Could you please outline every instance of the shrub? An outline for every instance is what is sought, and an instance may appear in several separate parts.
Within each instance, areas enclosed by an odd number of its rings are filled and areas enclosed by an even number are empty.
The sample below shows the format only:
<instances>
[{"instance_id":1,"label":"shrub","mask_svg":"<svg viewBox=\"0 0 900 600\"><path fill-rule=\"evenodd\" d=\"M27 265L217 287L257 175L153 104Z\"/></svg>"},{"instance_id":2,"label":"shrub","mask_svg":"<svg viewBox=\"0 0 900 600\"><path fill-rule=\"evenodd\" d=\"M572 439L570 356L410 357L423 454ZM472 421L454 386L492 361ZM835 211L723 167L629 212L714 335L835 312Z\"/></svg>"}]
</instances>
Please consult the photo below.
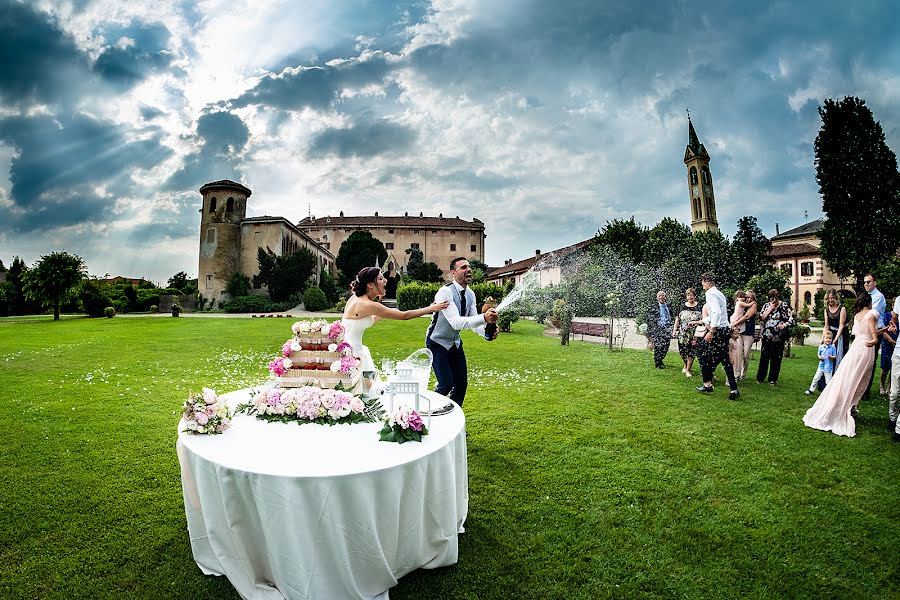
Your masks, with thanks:
<instances>
[{"instance_id":1,"label":"shrub","mask_svg":"<svg viewBox=\"0 0 900 600\"><path fill-rule=\"evenodd\" d=\"M220 306L227 312L234 313L265 312L271 312L273 303L265 297L248 295L234 298Z\"/></svg>"},{"instance_id":2,"label":"shrub","mask_svg":"<svg viewBox=\"0 0 900 600\"><path fill-rule=\"evenodd\" d=\"M320 281L319 286L328 301L329 305L333 305L338 302L340 295L335 279L328 269L323 268L320 273Z\"/></svg>"},{"instance_id":3,"label":"shrub","mask_svg":"<svg viewBox=\"0 0 900 600\"><path fill-rule=\"evenodd\" d=\"M550 312L545 306L538 306L534 308L534 318L537 323L544 324L549 316Z\"/></svg>"},{"instance_id":4,"label":"shrub","mask_svg":"<svg viewBox=\"0 0 900 600\"><path fill-rule=\"evenodd\" d=\"M404 311L425 307L433 303L436 292L439 290L442 284L436 283L424 283L416 281L411 281L402 285L398 289L397 295L398 309Z\"/></svg>"},{"instance_id":5,"label":"shrub","mask_svg":"<svg viewBox=\"0 0 900 600\"><path fill-rule=\"evenodd\" d=\"M825 308L825 299L826 289L821 289L816 292L814 299L814 309L813 311L816 318L821 321L825 320L824 314Z\"/></svg>"},{"instance_id":6,"label":"shrub","mask_svg":"<svg viewBox=\"0 0 900 600\"><path fill-rule=\"evenodd\" d=\"M304 292L303 299L304 306L307 311L316 312L327 308L331 305L328 301L324 293L320 288L314 286L309 288Z\"/></svg>"},{"instance_id":7,"label":"shrub","mask_svg":"<svg viewBox=\"0 0 900 600\"><path fill-rule=\"evenodd\" d=\"M113 318L116 314L116 310L113 306L109 306L104 309L104 315L108 318Z\"/></svg>"},{"instance_id":8,"label":"shrub","mask_svg":"<svg viewBox=\"0 0 900 600\"><path fill-rule=\"evenodd\" d=\"M230 278L226 286L226 292L233 297L245 296L249 294L251 287L251 283L249 277L239 272L235 272Z\"/></svg>"},{"instance_id":9,"label":"shrub","mask_svg":"<svg viewBox=\"0 0 900 600\"><path fill-rule=\"evenodd\" d=\"M510 332L512 324L519 320L519 315L517 311L513 310L503 310L503 311L499 313L498 323L497 321L498 327L501 332Z\"/></svg>"},{"instance_id":10,"label":"shrub","mask_svg":"<svg viewBox=\"0 0 900 600\"><path fill-rule=\"evenodd\" d=\"M341 312L345 309L347 303L347 299L343 298L340 298L334 306L334 310Z\"/></svg>"},{"instance_id":11,"label":"shrub","mask_svg":"<svg viewBox=\"0 0 900 600\"><path fill-rule=\"evenodd\" d=\"M158 312L158 306L154 304L149 307L149 312L154 313Z\"/></svg>"},{"instance_id":12,"label":"shrub","mask_svg":"<svg viewBox=\"0 0 900 600\"><path fill-rule=\"evenodd\" d=\"M81 289L78 295L82 308L87 315L95 318L104 316L105 308L111 305L111 301L107 293L106 286L98 281L93 279L89 279L82 282Z\"/></svg>"},{"instance_id":13,"label":"shrub","mask_svg":"<svg viewBox=\"0 0 900 600\"><path fill-rule=\"evenodd\" d=\"M173 317L179 317L183 309L180 304L174 303L173 303L171 312Z\"/></svg>"}]
</instances>

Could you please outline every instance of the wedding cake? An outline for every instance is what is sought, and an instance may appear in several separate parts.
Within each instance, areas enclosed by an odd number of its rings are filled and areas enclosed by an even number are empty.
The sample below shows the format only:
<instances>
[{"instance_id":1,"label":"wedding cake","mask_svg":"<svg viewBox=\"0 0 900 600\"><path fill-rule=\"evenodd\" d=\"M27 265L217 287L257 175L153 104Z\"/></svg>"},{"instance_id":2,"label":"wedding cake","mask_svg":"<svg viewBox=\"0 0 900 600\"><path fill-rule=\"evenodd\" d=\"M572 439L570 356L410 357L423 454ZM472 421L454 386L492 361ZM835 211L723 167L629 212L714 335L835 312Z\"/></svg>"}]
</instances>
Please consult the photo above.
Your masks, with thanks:
<instances>
[{"instance_id":1,"label":"wedding cake","mask_svg":"<svg viewBox=\"0 0 900 600\"><path fill-rule=\"evenodd\" d=\"M300 320L292 325L293 336L284 343L281 350L281 357L275 359L268 364L269 369L276 377L280 387L289 388L308 386L315 386L325 388L334 388L340 385L345 391L357 388L361 378L360 359L354 356L351 345L344 341L344 329L340 321L329 322L322 320Z\"/></svg>"}]
</instances>

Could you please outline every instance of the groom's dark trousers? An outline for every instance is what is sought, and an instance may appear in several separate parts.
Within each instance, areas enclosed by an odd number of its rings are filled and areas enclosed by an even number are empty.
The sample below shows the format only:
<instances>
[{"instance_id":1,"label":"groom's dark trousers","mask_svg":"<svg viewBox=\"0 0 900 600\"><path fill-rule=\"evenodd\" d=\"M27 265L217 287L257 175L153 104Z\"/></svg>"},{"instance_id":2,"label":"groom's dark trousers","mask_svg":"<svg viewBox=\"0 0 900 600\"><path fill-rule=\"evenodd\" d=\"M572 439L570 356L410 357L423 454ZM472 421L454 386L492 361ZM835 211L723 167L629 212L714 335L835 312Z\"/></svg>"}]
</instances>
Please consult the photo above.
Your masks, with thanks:
<instances>
[{"instance_id":1,"label":"groom's dark trousers","mask_svg":"<svg viewBox=\"0 0 900 600\"><path fill-rule=\"evenodd\" d=\"M461 341L459 347L453 346L448 350L438 343L426 339L426 346L433 354L432 366L437 379L437 385L434 391L442 395L446 395L457 404L462 407L467 387L467 367L466 360Z\"/></svg>"}]
</instances>

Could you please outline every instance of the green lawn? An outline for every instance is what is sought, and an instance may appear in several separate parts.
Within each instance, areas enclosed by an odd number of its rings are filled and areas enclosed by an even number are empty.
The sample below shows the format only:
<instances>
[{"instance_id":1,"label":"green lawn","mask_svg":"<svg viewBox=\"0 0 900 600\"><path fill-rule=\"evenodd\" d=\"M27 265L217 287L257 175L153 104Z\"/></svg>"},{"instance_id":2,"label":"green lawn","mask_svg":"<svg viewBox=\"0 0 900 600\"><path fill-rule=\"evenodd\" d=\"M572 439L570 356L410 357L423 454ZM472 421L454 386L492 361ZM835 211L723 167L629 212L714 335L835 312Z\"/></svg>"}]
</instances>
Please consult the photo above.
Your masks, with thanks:
<instances>
[{"instance_id":1,"label":"green lawn","mask_svg":"<svg viewBox=\"0 0 900 600\"><path fill-rule=\"evenodd\" d=\"M849 439L806 429L800 419L813 400L802 394L815 369L813 348L797 348L798 358L786 360L778 387L744 384L739 402L728 402L724 385L712 397L700 396L680 373L677 354L668 355L669 370L654 371L649 352L608 352L604 347L580 342L562 348L535 323L521 322L491 345L466 335L471 382L466 402L470 482L470 509L457 566L407 575L391 593L391 598L667 598L900 597L900 449L884 431L887 401L876 398L862 405L857 438ZM0 598L236 598L227 579L203 576L193 562L185 521L175 446L178 411L184 395L205 385L223 391L253 385L266 377L264 365L289 335L289 319L136 318L0 320ZM399 359L422 345L426 321L380 323L366 335L377 363L382 356Z\"/></svg>"}]
</instances>

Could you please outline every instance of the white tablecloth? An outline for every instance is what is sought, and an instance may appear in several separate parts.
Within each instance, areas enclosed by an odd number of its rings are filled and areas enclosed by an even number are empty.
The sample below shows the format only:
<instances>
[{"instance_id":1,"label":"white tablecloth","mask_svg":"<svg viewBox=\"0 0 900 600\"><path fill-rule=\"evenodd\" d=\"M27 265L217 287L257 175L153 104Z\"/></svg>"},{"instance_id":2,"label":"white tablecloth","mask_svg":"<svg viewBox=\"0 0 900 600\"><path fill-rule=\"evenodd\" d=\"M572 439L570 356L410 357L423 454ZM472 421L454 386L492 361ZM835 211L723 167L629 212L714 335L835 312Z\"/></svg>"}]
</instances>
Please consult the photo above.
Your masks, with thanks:
<instances>
[{"instance_id":1,"label":"white tablecloth","mask_svg":"<svg viewBox=\"0 0 900 600\"><path fill-rule=\"evenodd\" d=\"M468 500L465 418L458 406L450 414L431 418L430 434L420 442L400 444L378 441L379 423L328 426L269 423L241 414L224 434L208 436L179 433L178 448L188 527L195 561L206 575L226 575L242 597L249 599L328 599L385 597L401 576L418 568L436 568L458 562L458 532L467 516ZM248 390L225 395L231 407L249 398ZM438 407L447 401L433 392L426 392Z\"/></svg>"}]
</instances>

